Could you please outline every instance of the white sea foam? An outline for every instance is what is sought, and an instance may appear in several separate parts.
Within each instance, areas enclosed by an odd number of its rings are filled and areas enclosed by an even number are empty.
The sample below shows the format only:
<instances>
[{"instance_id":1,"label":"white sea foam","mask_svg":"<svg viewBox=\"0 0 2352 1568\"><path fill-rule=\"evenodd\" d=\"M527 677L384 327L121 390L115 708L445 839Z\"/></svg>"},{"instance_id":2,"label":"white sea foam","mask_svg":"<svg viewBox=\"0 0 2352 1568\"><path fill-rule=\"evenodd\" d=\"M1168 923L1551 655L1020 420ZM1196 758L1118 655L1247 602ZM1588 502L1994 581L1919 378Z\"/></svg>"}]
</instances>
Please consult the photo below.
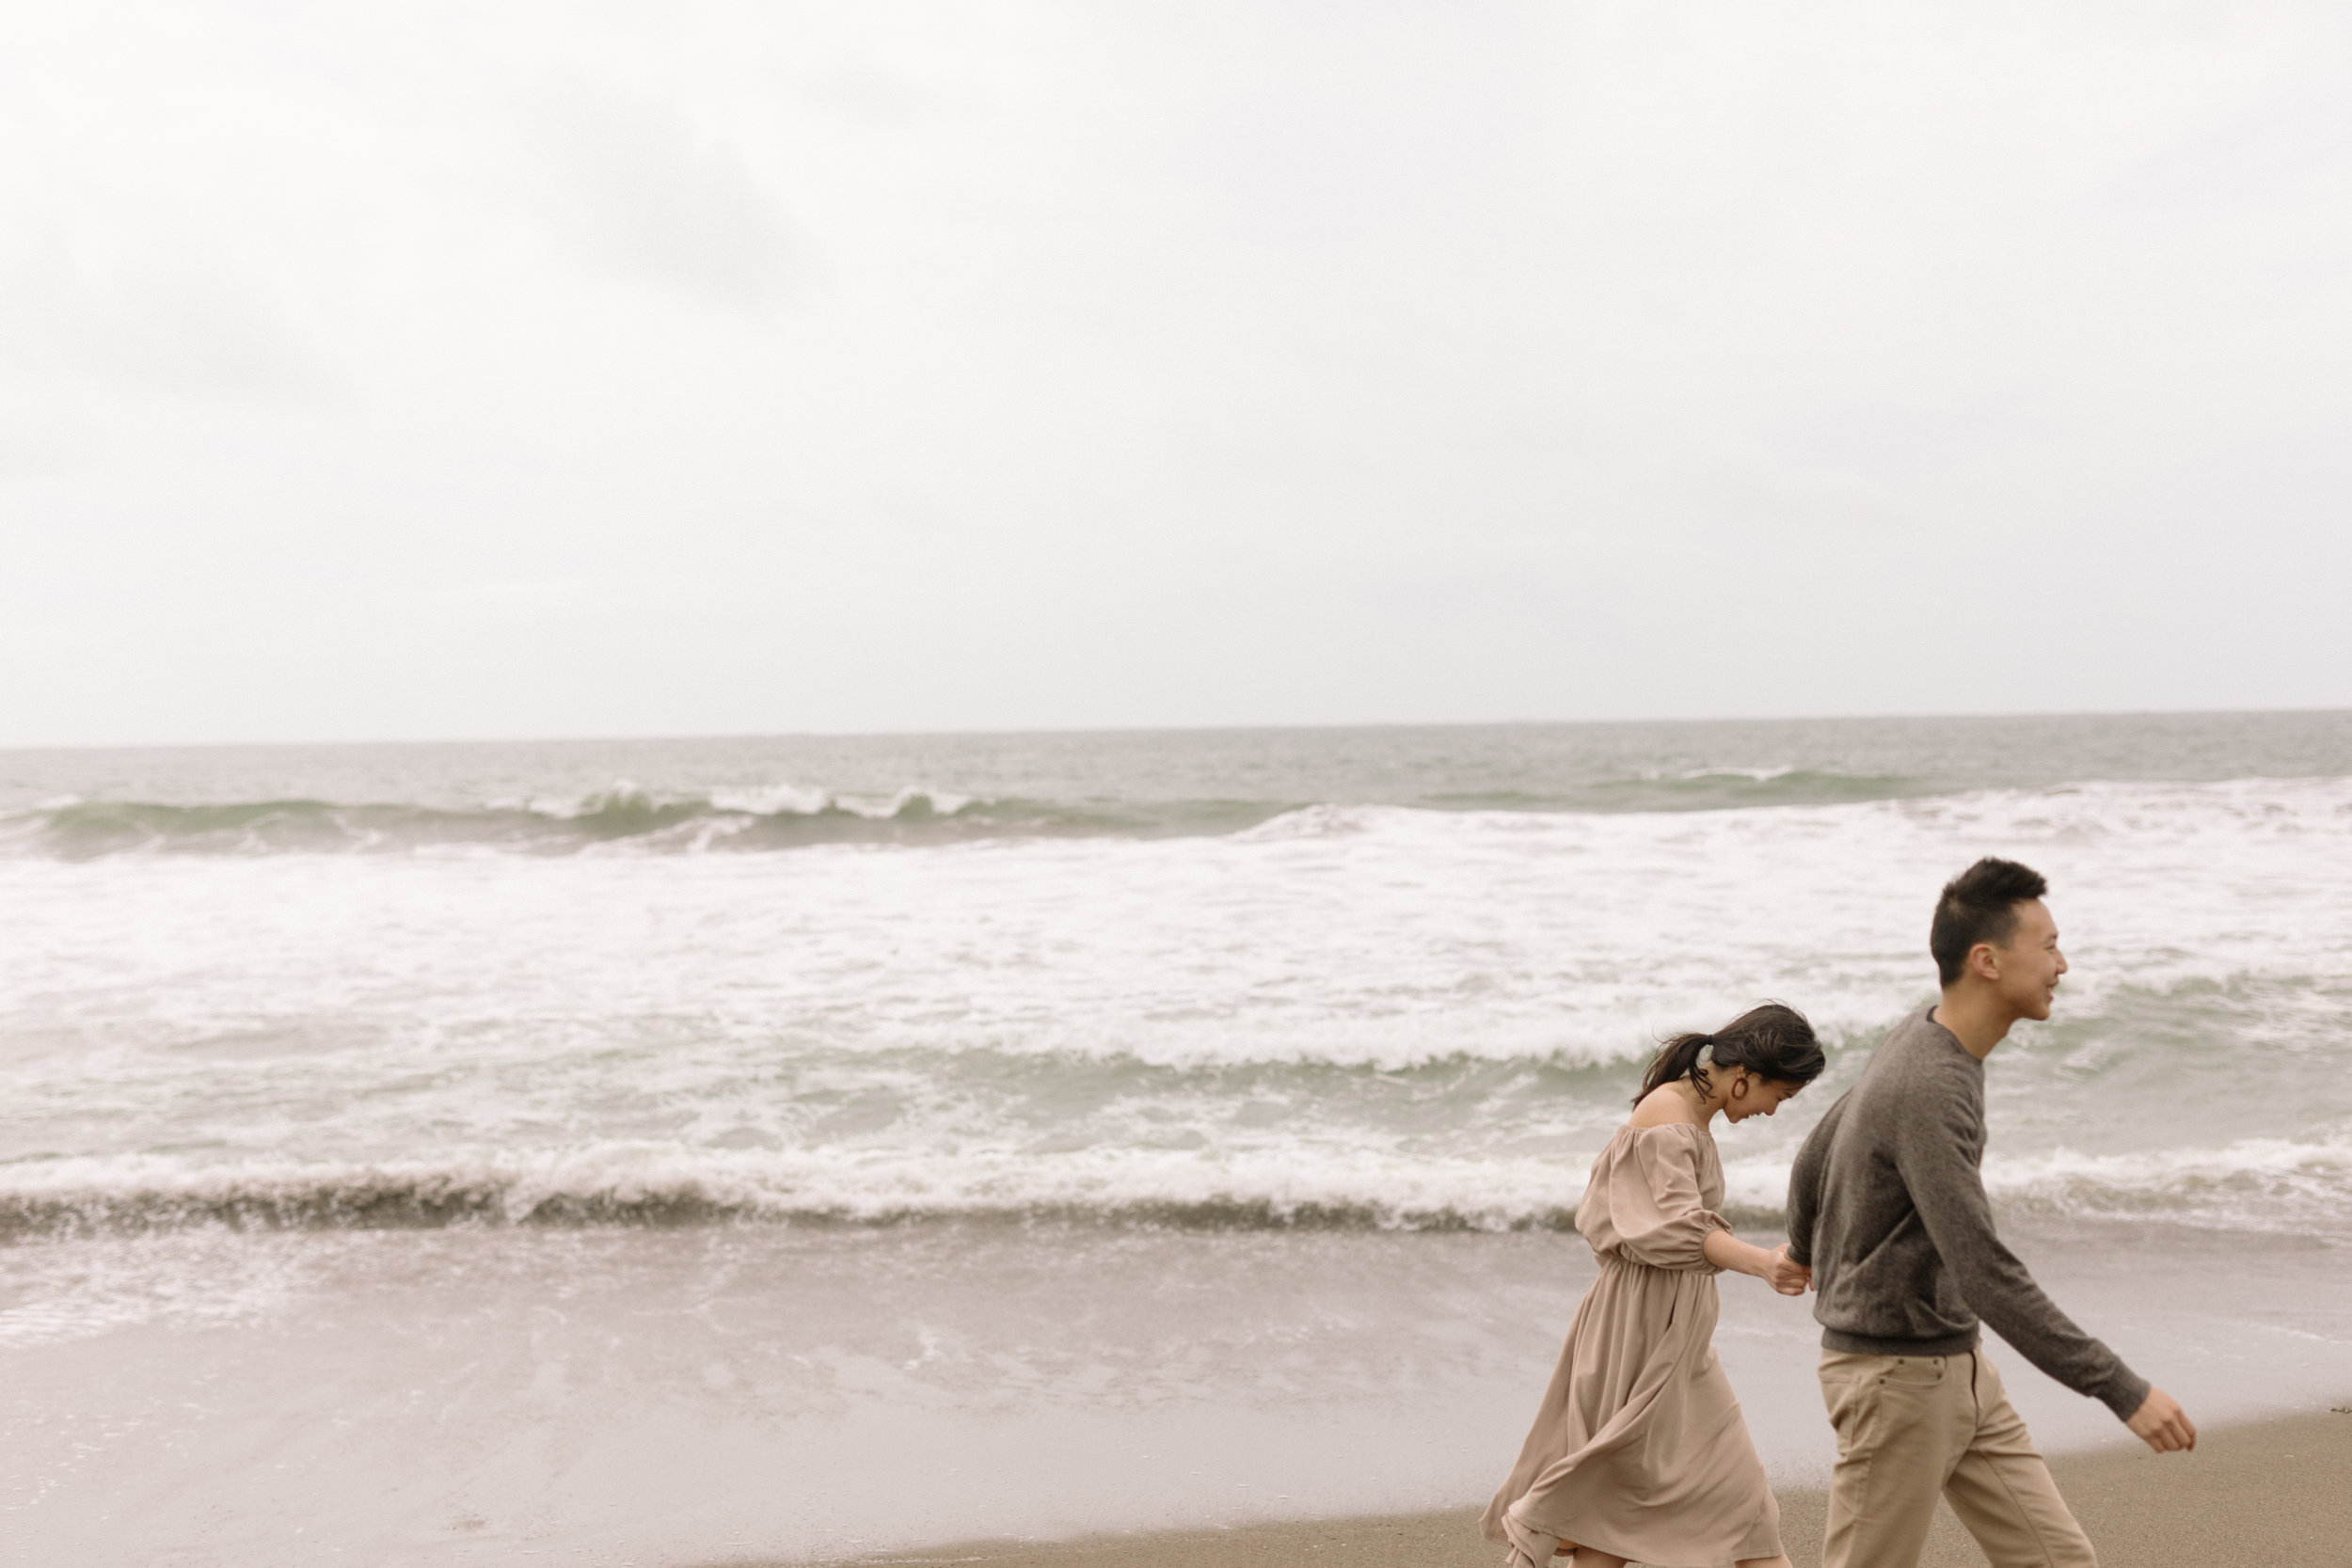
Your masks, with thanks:
<instances>
[{"instance_id":1,"label":"white sea foam","mask_svg":"<svg viewBox=\"0 0 2352 1568\"><path fill-rule=\"evenodd\" d=\"M1757 783L1766 783L1788 776L1798 770L1792 764L1772 767L1756 768L1704 768L1686 770L1676 776L1687 780L1712 778L1743 778Z\"/></svg>"},{"instance_id":2,"label":"white sea foam","mask_svg":"<svg viewBox=\"0 0 2352 1568\"><path fill-rule=\"evenodd\" d=\"M124 1245L109 1238L83 1238L70 1250L52 1248L30 1254L21 1249L10 1257L14 1299L0 1307L0 1352L90 1338L159 1320L181 1326L212 1329L261 1320L284 1309L305 1284L305 1261L282 1254L256 1256L248 1252L226 1267L202 1231Z\"/></svg>"},{"instance_id":3,"label":"white sea foam","mask_svg":"<svg viewBox=\"0 0 2352 1568\"><path fill-rule=\"evenodd\" d=\"M2015 853L2047 871L2074 965L2054 1024L2026 1029L1993 1064L1991 1182L2007 1202L2122 1213L2144 1202L2182 1214L2317 1215L2347 1207L2339 1131L2352 1106L2313 1067L2352 1015L2352 780L2075 786L1845 804L1626 816L1316 806L1225 837L1022 839L903 848L822 845L784 855L274 855L0 861L0 895L19 922L0 995L0 1192L35 1206L204 1206L269 1191L342 1193L369 1170L478 1195L481 1214L670 1201L749 1213L1184 1208L1344 1211L1375 1223L1520 1224L1572 1204L1586 1162L1622 1111L1629 1069L1667 1029L1713 1023L1767 994L1803 1006L1838 1046L1831 1078L1775 1122L1725 1133L1736 1203L1765 1210L1792 1143L1888 1022L1925 998L1924 894L1978 852ZM902 814L914 794L866 803Z\"/></svg>"},{"instance_id":4,"label":"white sea foam","mask_svg":"<svg viewBox=\"0 0 2352 1568\"><path fill-rule=\"evenodd\" d=\"M813 815L832 804L833 797L829 791L788 783L782 783L758 787L713 790L709 798L712 805L723 811L760 816L787 813Z\"/></svg>"}]
</instances>

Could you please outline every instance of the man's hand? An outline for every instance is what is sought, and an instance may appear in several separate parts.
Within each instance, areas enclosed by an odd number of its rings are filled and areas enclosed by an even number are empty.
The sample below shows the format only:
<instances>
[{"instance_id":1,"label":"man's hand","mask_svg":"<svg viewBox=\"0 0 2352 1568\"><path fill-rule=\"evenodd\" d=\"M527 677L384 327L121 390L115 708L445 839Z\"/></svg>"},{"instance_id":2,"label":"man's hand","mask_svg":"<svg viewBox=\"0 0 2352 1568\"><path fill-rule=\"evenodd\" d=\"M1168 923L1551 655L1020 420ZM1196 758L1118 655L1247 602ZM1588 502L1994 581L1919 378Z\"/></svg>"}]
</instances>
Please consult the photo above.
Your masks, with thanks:
<instances>
[{"instance_id":1,"label":"man's hand","mask_svg":"<svg viewBox=\"0 0 2352 1568\"><path fill-rule=\"evenodd\" d=\"M2158 1453L2194 1449L2196 1438L2195 1427L2178 1402L2162 1389L2153 1386L2138 1409L2126 1422L2127 1428Z\"/></svg>"},{"instance_id":2,"label":"man's hand","mask_svg":"<svg viewBox=\"0 0 2352 1568\"><path fill-rule=\"evenodd\" d=\"M1778 1292L1786 1295L1802 1296L1811 1285L1811 1270L1806 1265L1795 1262L1788 1256L1788 1248L1785 1245L1768 1254L1765 1266L1758 1275Z\"/></svg>"}]
</instances>

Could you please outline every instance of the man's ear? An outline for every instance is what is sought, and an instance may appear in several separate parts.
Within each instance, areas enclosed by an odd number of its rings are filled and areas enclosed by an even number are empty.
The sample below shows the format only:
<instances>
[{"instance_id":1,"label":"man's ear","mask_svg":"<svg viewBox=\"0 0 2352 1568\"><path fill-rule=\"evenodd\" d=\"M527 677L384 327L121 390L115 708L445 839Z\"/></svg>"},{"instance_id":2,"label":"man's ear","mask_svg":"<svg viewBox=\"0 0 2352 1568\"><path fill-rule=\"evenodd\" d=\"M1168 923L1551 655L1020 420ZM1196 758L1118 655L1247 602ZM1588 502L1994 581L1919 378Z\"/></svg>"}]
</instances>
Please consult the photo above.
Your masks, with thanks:
<instances>
[{"instance_id":1,"label":"man's ear","mask_svg":"<svg viewBox=\"0 0 2352 1568\"><path fill-rule=\"evenodd\" d=\"M1999 977L1999 960L1994 944L1987 942L1974 944L1967 953L1966 965L1968 971L1988 981L1997 981Z\"/></svg>"}]
</instances>

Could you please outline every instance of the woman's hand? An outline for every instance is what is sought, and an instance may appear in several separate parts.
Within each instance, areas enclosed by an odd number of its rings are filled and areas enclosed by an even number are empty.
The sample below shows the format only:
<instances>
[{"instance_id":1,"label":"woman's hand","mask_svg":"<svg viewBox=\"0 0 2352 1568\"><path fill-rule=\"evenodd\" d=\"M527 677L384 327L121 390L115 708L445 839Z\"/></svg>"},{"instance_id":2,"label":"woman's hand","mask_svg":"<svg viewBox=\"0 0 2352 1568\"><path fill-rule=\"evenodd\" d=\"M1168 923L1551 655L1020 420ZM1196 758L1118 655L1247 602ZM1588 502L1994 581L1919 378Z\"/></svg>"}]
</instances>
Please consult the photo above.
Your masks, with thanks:
<instances>
[{"instance_id":1,"label":"woman's hand","mask_svg":"<svg viewBox=\"0 0 2352 1568\"><path fill-rule=\"evenodd\" d=\"M1720 1269L1748 1274L1763 1279L1780 1293L1802 1296L1811 1285L1811 1269L1788 1259L1787 1244L1772 1252L1739 1240L1729 1229L1718 1229L1708 1234L1702 1248L1706 1260Z\"/></svg>"},{"instance_id":2,"label":"woman's hand","mask_svg":"<svg viewBox=\"0 0 2352 1568\"><path fill-rule=\"evenodd\" d=\"M1812 1272L1807 1265L1796 1262L1788 1257L1788 1247L1785 1245L1763 1255L1764 1266L1757 1271L1759 1276L1780 1293L1791 1296L1802 1296L1812 1285Z\"/></svg>"}]
</instances>

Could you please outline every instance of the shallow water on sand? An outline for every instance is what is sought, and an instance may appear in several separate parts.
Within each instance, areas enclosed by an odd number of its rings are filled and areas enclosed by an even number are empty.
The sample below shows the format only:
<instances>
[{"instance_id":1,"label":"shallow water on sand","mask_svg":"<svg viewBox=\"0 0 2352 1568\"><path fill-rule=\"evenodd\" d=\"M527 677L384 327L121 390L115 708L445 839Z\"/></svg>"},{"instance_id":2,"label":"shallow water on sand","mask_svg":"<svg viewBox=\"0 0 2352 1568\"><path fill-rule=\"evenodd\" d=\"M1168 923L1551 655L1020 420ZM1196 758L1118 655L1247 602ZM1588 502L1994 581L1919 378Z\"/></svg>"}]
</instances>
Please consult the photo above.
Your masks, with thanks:
<instances>
[{"instance_id":1,"label":"shallow water on sand","mask_svg":"<svg viewBox=\"0 0 2352 1568\"><path fill-rule=\"evenodd\" d=\"M180 1290L170 1310L110 1331L99 1323L12 1354L0 1443L10 1455L5 1561L102 1563L516 1562L525 1553L580 1562L704 1564L740 1556L828 1558L936 1541L1412 1510L1477 1503L1509 1465L1592 1264L1581 1243L1552 1235L1150 1231L955 1223L883 1229L748 1227L157 1235L20 1248L18 1312L58 1287L88 1299ZM2347 1255L2324 1243L2074 1224L2015 1237L2058 1300L2209 1422L2352 1397L2352 1307L2340 1290ZM1817 1482L1828 1460L1806 1307L1726 1276L1718 1346L1775 1479ZM2048 1449L2122 1440L2114 1419L1995 1348L2013 1393Z\"/></svg>"}]
</instances>

